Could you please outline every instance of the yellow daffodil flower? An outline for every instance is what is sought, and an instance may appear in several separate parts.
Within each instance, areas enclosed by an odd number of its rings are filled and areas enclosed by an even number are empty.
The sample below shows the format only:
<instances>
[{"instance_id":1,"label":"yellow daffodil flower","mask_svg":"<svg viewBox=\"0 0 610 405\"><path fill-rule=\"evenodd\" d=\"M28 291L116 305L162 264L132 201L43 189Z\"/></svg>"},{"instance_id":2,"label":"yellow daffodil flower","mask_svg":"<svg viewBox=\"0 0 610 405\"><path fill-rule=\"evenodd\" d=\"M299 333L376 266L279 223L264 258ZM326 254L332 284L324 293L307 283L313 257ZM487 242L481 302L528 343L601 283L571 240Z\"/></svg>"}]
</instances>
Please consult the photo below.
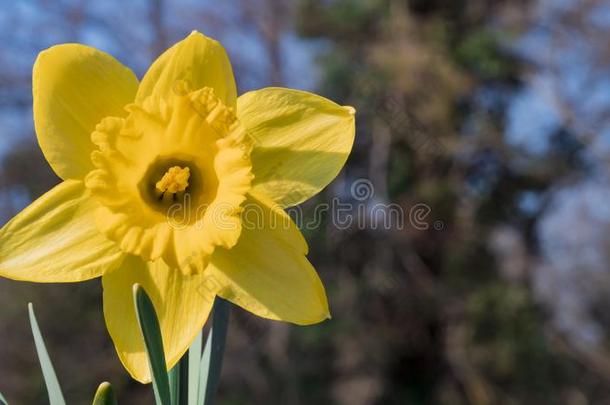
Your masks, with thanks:
<instances>
[{"instance_id":1,"label":"yellow daffodil flower","mask_svg":"<svg viewBox=\"0 0 610 405\"><path fill-rule=\"evenodd\" d=\"M330 316L324 287L308 259L306 241L283 209L300 203L318 193L338 174L350 153L355 132L354 110L310 93L282 88L266 88L237 96L231 64L221 44L195 31L158 57L140 82L132 72L108 54L81 44L64 44L51 47L39 54L33 69L33 114L38 141L47 161L63 181L18 214L0 230L0 277L37 282L76 282L102 276L104 317L119 357L132 376L142 382L150 381L148 363L132 302L132 285L139 282L152 298L161 326L168 368L175 366L206 322L216 294L262 317L305 325L319 322Z\"/></svg>"}]
</instances>

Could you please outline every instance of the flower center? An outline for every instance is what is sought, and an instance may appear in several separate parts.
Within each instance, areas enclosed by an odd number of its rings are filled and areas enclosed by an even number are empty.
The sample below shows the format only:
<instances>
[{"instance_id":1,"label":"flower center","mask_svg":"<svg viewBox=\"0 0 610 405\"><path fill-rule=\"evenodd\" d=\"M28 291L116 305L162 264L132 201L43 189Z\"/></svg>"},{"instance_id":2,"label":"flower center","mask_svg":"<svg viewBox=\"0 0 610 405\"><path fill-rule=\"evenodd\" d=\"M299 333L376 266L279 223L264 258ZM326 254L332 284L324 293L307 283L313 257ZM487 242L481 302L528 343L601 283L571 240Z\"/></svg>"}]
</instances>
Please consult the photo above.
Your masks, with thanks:
<instances>
[{"instance_id":1,"label":"flower center","mask_svg":"<svg viewBox=\"0 0 610 405\"><path fill-rule=\"evenodd\" d=\"M204 207L212 202L217 192L218 180L209 167L203 168L196 163L196 157L183 154L173 154L169 156L157 156L140 179L137 186L142 199L149 207L165 216L170 208L175 209L177 204L182 207L184 215L194 221L193 213L188 212L192 209L204 211Z\"/></svg>"},{"instance_id":2,"label":"flower center","mask_svg":"<svg viewBox=\"0 0 610 405\"><path fill-rule=\"evenodd\" d=\"M178 192L183 191L189 186L190 169L191 168L187 167L174 166L170 168L156 184L156 188L163 196L163 193L168 192L174 194Z\"/></svg>"}]
</instances>

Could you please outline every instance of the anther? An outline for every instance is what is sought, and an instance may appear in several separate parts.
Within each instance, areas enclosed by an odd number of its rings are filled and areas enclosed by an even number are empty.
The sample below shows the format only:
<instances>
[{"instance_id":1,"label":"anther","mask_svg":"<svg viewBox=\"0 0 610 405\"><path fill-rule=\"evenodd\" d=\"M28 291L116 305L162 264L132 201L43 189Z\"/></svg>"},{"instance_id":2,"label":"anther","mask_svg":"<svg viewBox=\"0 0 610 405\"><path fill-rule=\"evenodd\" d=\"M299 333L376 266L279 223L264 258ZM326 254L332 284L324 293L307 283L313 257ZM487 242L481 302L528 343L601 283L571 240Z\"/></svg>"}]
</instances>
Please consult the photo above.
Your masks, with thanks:
<instances>
[{"instance_id":1,"label":"anther","mask_svg":"<svg viewBox=\"0 0 610 405\"><path fill-rule=\"evenodd\" d=\"M179 166L174 166L170 168L156 184L156 188L161 194L160 199L163 199L166 193L171 193L173 197L176 193L184 191L189 185L190 169L187 167L183 168Z\"/></svg>"}]
</instances>

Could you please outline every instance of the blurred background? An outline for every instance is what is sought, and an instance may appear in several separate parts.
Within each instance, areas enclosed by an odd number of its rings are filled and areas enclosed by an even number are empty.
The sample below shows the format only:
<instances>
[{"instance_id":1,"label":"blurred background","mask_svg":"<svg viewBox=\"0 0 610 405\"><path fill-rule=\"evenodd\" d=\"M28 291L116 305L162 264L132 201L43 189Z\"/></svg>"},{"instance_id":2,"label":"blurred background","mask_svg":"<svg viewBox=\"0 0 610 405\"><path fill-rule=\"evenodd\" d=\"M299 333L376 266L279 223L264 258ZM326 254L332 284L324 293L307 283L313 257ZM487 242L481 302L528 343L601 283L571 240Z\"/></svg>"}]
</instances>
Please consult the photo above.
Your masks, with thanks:
<instances>
[{"instance_id":1,"label":"blurred background","mask_svg":"<svg viewBox=\"0 0 610 405\"><path fill-rule=\"evenodd\" d=\"M151 0L89 2L84 0L0 0L0 220L5 221L58 182L37 146L32 122L31 68L38 52L56 43L81 42L109 52L141 76L149 64L167 47L195 29L222 41L232 59L240 93L274 84L313 91L357 109L357 135L354 149L339 179L302 208L303 223L316 216L315 205L337 199L352 206L352 223L337 228L328 212L317 226L303 229L310 244L310 256L327 288L333 319L308 328L258 319L241 309L233 310L218 404L608 404L610 393L610 0L518 0L514 1L450 0L227 0L222 2ZM39 285L0 279L0 389L13 404L43 404L47 398L27 318L26 303L32 300L69 404L89 403L98 383L108 379L117 389L121 404L152 404L152 388L132 381L120 365L102 319L100 281L61 285ZM388 211L403 213L385 224ZM367 186L363 195L354 184Z\"/></svg>"}]
</instances>

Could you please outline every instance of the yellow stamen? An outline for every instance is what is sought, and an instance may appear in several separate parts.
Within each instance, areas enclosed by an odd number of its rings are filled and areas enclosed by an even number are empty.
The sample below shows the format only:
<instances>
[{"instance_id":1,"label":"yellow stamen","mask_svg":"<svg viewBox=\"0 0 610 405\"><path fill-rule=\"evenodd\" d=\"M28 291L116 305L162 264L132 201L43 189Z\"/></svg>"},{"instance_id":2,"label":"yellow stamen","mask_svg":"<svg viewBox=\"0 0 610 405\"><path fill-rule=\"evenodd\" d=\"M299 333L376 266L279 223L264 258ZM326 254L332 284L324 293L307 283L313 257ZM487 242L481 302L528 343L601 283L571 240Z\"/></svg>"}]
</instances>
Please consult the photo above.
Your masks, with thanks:
<instances>
[{"instance_id":1,"label":"yellow stamen","mask_svg":"<svg viewBox=\"0 0 610 405\"><path fill-rule=\"evenodd\" d=\"M179 166L174 166L170 168L156 184L156 188L163 193L167 192L176 194L175 193L183 191L189 186L188 179L189 181L190 171L189 167L183 168Z\"/></svg>"}]
</instances>

